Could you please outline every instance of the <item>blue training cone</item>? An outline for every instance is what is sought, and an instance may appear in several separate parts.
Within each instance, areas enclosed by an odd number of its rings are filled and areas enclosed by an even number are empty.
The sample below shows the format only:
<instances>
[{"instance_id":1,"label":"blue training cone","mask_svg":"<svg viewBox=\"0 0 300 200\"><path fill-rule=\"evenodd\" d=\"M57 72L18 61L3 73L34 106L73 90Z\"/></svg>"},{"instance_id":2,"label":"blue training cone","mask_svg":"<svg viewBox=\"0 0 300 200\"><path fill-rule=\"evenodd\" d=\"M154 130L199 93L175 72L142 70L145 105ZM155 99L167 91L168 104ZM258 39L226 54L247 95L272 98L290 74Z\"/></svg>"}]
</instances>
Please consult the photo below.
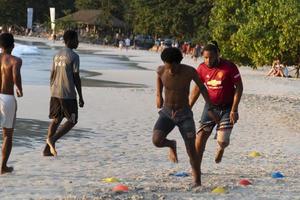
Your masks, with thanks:
<instances>
[{"instance_id":1,"label":"blue training cone","mask_svg":"<svg viewBox=\"0 0 300 200\"><path fill-rule=\"evenodd\" d=\"M276 179L280 178L284 178L284 175L280 172L272 172L271 175L271 177Z\"/></svg>"},{"instance_id":2,"label":"blue training cone","mask_svg":"<svg viewBox=\"0 0 300 200\"><path fill-rule=\"evenodd\" d=\"M182 177L187 177L190 175L188 173L184 172L178 172L170 174L171 176Z\"/></svg>"}]
</instances>

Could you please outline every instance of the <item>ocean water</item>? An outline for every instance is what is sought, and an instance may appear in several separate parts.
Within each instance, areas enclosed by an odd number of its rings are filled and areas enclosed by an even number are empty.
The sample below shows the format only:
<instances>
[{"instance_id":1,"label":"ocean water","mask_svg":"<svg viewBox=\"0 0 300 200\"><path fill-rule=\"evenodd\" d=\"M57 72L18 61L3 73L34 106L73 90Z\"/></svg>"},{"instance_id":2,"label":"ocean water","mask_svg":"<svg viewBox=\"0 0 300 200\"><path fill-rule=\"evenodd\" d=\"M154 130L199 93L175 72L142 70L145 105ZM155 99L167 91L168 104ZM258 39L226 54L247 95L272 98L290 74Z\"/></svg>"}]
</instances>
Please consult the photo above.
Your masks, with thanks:
<instances>
[{"instance_id":1,"label":"ocean water","mask_svg":"<svg viewBox=\"0 0 300 200\"><path fill-rule=\"evenodd\" d=\"M49 85L50 70L51 70L53 56L58 52L60 48L56 48L50 47L42 43L27 43L18 41L15 45L15 47L12 54L16 56L21 57L23 62L21 70L22 80L23 84L28 85ZM139 69L136 63L131 63L126 56L106 55L101 55L101 52L97 51L97 53L92 51L83 51L76 51L80 57L80 70L83 72L91 72L97 70L106 70L113 69L124 70ZM82 77L87 77L89 73L82 73Z\"/></svg>"},{"instance_id":2,"label":"ocean water","mask_svg":"<svg viewBox=\"0 0 300 200\"><path fill-rule=\"evenodd\" d=\"M53 56L62 48L50 47L45 44L37 42L33 43L17 41L13 50L12 54L23 59L21 71L23 85L49 85L50 72L52 64ZM94 75L92 72L96 70L103 70L116 69L123 70L140 69L136 63L130 62L128 58L124 56L106 55L101 55L101 52L97 51L97 53L92 51L76 51L80 57L80 67L83 86L85 81L89 82L91 81L87 81L89 77ZM44 144L47 131L49 125L49 121L44 121L33 119L17 118L17 120L14 132L14 146L20 146L28 148L34 148ZM79 138L77 139L87 137L87 132L91 134L93 131L75 127L72 131L72 134L67 134L66 137ZM97 80L89 85L95 85L92 87L97 87ZM106 86L111 86L112 83L106 82ZM2 144L2 137L0 137L0 144ZM45 115L49 115L46 112ZM127 83L127 87L129 87Z\"/></svg>"}]
</instances>

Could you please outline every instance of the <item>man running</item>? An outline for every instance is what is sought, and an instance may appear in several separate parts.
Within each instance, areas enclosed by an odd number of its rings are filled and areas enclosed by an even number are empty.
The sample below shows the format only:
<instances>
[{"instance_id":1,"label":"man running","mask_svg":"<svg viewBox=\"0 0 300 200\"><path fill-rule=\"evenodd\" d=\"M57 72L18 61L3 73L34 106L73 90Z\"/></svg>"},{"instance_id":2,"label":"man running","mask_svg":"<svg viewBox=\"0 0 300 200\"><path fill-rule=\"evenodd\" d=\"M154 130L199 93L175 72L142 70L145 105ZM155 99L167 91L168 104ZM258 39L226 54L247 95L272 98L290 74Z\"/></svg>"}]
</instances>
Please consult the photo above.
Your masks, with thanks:
<instances>
[{"instance_id":1,"label":"man running","mask_svg":"<svg viewBox=\"0 0 300 200\"><path fill-rule=\"evenodd\" d=\"M243 91L243 86L241 77L238 69L235 64L227 60L223 59L219 56L220 51L216 42L215 41L205 46L202 53L203 53L204 62L200 64L197 70L200 80L206 85L210 99L213 105L212 106L205 104L200 123L200 127L197 133L196 140L196 150L199 156L200 162L200 168L207 140L211 134L213 129L217 124L217 137L218 147L215 162L217 163L221 162L224 150L229 144L231 134L233 126L239 118L238 111L238 107ZM190 105L193 106L200 94L199 87L195 86L190 97Z\"/></svg>"},{"instance_id":2,"label":"man running","mask_svg":"<svg viewBox=\"0 0 300 200\"><path fill-rule=\"evenodd\" d=\"M180 63L183 58L181 51L177 48L171 47L163 50L161 54L161 58L164 63L164 65L158 67L157 72L157 94L156 98L157 108L162 108L159 112L159 117L154 127L153 134L153 144L157 147L169 147L169 159L173 162L177 163L178 161L176 150L176 141L167 139L168 134L172 131L175 126L178 126L185 143L187 153L190 159L195 186L201 185L199 160L195 150L195 125L192 112L189 105L189 98L190 84L192 80L197 84L207 104L210 104L210 102L207 91L205 87L200 80L195 69L191 66L180 64ZM162 94L164 88L164 100Z\"/></svg>"}]
</instances>

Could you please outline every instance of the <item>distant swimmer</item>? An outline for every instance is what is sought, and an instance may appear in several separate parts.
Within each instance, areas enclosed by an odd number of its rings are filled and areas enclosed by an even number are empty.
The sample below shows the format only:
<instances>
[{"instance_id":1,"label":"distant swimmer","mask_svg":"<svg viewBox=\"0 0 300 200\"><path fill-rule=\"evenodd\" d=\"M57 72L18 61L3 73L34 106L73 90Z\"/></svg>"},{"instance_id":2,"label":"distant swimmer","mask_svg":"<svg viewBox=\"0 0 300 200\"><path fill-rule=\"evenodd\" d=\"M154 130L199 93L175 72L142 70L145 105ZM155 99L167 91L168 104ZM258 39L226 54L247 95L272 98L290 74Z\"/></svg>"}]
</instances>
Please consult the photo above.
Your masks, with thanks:
<instances>
[{"instance_id":1,"label":"distant swimmer","mask_svg":"<svg viewBox=\"0 0 300 200\"><path fill-rule=\"evenodd\" d=\"M79 73L79 56L72 50L78 48L78 36L76 31L69 30L64 33L63 38L65 43L65 47L61 50L54 56L53 63L50 80L51 95L50 104L50 111L49 118L52 119L48 129L48 135L46 141L46 145L43 152L43 156L56 156L57 152L55 146L56 141L58 140L67 133L74 127L77 122L78 116L78 110L76 94L75 88L76 89L79 97L79 107L83 107L84 103L82 94L81 81ZM58 128L60 124L65 117L68 120L59 128Z\"/></svg>"},{"instance_id":2,"label":"distant swimmer","mask_svg":"<svg viewBox=\"0 0 300 200\"><path fill-rule=\"evenodd\" d=\"M12 56L11 53L14 47L14 38L12 34L8 33L4 33L0 35L0 45L2 52L0 56L0 111L0 120L3 132L2 157L1 174L13 172L13 167L8 167L7 162L11 152L12 148L12 140L16 118L17 104L14 94L14 84L16 87L16 93L19 98L23 96L22 88L21 75L20 71L22 64L22 60L16 56Z\"/></svg>"},{"instance_id":3,"label":"distant swimmer","mask_svg":"<svg viewBox=\"0 0 300 200\"><path fill-rule=\"evenodd\" d=\"M177 126L184 140L186 148L190 161L195 186L201 186L199 160L196 153L195 146L195 125L192 112L190 108L189 101L190 84L192 80L197 84L207 104L210 104L210 102L206 88L200 80L196 71L193 67L186 65L180 63L183 58L181 51L177 48L171 47L163 50L161 54L161 58L164 63L164 65L158 67L157 71L157 75L156 88L157 86L156 100L157 108L162 108L159 112L159 117L153 129L153 143L155 146L160 148L165 147L169 147L169 159L176 164L178 161L176 147L176 141L167 139L168 134ZM164 89L164 99L162 94Z\"/></svg>"},{"instance_id":4,"label":"distant swimmer","mask_svg":"<svg viewBox=\"0 0 300 200\"><path fill-rule=\"evenodd\" d=\"M203 55L204 62L200 64L197 70L200 80L206 85L210 99L212 103L212 106L207 104L204 107L200 123L200 127L197 132L196 141L196 150L200 159L200 168L206 143L214 127L217 126L217 138L218 146L215 160L216 164L221 162L225 148L229 145L231 133L234 125L239 118L238 107L243 91L243 85L240 73L236 65L233 63L220 57L220 51L216 42L214 41L205 46L203 50ZM193 106L200 93L199 87L195 86L190 97L190 105Z\"/></svg>"}]
</instances>

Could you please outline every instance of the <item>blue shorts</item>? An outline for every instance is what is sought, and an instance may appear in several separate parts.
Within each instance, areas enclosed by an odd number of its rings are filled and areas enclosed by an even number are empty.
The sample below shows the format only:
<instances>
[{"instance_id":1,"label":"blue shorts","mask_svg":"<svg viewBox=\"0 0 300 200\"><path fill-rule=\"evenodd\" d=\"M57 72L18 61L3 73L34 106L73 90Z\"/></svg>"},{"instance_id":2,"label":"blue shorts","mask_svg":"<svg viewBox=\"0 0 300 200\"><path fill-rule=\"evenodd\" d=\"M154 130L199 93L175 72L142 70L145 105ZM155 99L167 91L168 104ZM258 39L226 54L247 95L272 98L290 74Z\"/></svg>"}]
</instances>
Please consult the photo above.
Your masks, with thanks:
<instances>
[{"instance_id":1,"label":"blue shorts","mask_svg":"<svg viewBox=\"0 0 300 200\"><path fill-rule=\"evenodd\" d=\"M154 127L154 131L158 131L162 133L166 136L173 130L175 126L178 126L180 132L183 138L184 139L196 138L195 137L195 131L196 133L195 127L195 123L193 117L193 113L189 107L188 107L175 111L166 107L163 107L159 112L159 117Z\"/></svg>"},{"instance_id":2,"label":"blue shorts","mask_svg":"<svg viewBox=\"0 0 300 200\"><path fill-rule=\"evenodd\" d=\"M204 109L202 114L201 119L199 122L200 124L198 132L202 131L200 130L204 130L207 132L212 132L213 128L217 125L217 131L226 129L230 129L230 131L233 127L233 125L230 121L230 119L231 105L219 106L212 106L214 107L210 110L220 119L218 124L215 123L208 113L208 106L209 105L205 104Z\"/></svg>"}]
</instances>

